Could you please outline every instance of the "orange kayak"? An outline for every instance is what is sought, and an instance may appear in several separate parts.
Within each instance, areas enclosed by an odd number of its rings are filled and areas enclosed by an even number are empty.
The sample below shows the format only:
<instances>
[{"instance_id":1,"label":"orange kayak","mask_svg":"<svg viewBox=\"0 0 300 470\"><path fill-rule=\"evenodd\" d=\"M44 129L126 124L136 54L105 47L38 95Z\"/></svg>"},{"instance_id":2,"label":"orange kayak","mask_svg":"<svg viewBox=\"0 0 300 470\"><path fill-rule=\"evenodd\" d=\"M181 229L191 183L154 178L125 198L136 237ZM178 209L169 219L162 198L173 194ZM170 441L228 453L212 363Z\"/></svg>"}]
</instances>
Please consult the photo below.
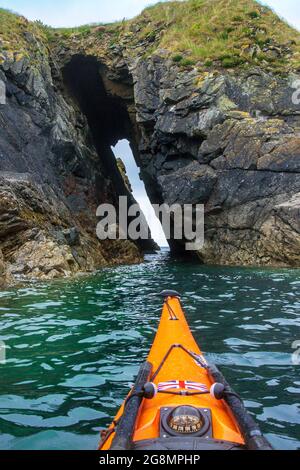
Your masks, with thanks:
<instances>
[{"instance_id":1,"label":"orange kayak","mask_svg":"<svg viewBox=\"0 0 300 470\"><path fill-rule=\"evenodd\" d=\"M158 330L147 360L141 367L136 383L124 402L108 430L103 432L99 450L192 450L271 449L270 445L260 431L257 425L247 412L240 397L233 391L219 370L214 366L207 363L190 330L182 308L179 294L174 291L165 291L161 293L164 299L162 314Z\"/></svg>"}]
</instances>

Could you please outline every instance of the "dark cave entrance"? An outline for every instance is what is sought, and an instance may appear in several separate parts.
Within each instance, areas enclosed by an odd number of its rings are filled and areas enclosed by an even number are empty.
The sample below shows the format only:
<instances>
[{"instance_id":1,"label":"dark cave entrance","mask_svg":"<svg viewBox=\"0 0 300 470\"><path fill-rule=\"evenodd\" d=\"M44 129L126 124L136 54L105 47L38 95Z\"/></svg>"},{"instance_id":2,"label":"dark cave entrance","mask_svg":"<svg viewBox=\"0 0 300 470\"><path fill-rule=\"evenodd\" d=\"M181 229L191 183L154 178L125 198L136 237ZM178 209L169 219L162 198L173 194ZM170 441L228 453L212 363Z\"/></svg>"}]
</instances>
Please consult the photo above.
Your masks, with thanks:
<instances>
[{"instance_id":1,"label":"dark cave entrance","mask_svg":"<svg viewBox=\"0 0 300 470\"><path fill-rule=\"evenodd\" d=\"M133 94L130 99L128 89L132 95L132 86L126 85L125 97L122 96L122 86L115 82L110 81L109 92L106 86L107 69L94 56L75 55L63 69L63 77L65 86L70 94L77 102L82 113L86 116L96 150L100 158L106 176L110 178L117 197L122 196L127 196L130 203L135 202L131 193L128 189L119 170L116 158L112 149L119 141L126 139L129 143L136 161L138 154L134 123L129 114L128 106L133 100ZM140 240L138 244L143 251L153 250L153 240L145 241ZM117 87L115 95L112 88Z\"/></svg>"},{"instance_id":2,"label":"dark cave entrance","mask_svg":"<svg viewBox=\"0 0 300 470\"><path fill-rule=\"evenodd\" d=\"M111 145L116 145L118 141L125 138L131 141L132 137L130 133L131 127L130 120L126 106L121 98L107 94L101 75L100 70L101 66L95 57L90 56L76 55L71 60L65 67L63 71L64 82L68 90L78 103L81 111L86 116L96 149L101 159L105 173L112 179L113 184L118 196L129 195L126 187L118 169L115 157L111 149Z\"/></svg>"}]
</instances>

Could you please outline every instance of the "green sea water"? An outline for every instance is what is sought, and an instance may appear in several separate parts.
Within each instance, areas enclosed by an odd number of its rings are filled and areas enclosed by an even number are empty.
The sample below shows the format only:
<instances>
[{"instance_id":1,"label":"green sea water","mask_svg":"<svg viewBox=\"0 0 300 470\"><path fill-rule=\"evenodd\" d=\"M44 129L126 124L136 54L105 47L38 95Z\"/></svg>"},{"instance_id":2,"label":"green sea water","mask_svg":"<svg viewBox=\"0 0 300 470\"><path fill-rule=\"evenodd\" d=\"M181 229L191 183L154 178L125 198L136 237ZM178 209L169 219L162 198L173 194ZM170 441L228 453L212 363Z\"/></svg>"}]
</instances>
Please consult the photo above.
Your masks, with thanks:
<instances>
[{"instance_id":1,"label":"green sea water","mask_svg":"<svg viewBox=\"0 0 300 470\"><path fill-rule=\"evenodd\" d=\"M244 399L249 411L254 414L262 429L276 449L300 449L300 366L292 363L293 342L300 339L300 270L283 270L217 267L205 267L195 263L172 260L166 251L159 254L146 256L144 264L104 269L95 275L74 280L30 284L0 292L0 340L6 343L6 364L0 365L0 449L97 449L99 430L109 424L131 385L141 363L146 357L156 330L161 310L161 299L155 294L165 288L177 289L182 293L186 314L193 333L210 361L217 363L231 384Z\"/></svg>"}]
</instances>

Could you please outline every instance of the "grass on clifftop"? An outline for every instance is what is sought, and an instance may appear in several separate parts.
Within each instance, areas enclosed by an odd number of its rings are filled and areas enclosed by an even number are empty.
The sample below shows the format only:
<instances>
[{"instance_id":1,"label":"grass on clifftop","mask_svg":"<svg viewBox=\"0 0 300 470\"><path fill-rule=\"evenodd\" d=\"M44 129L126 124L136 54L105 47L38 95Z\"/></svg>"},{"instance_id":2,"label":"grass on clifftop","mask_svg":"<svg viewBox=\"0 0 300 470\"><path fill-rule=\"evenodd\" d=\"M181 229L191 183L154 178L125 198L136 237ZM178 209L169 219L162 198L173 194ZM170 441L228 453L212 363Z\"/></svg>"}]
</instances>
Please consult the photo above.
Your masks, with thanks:
<instances>
[{"instance_id":1,"label":"grass on clifftop","mask_svg":"<svg viewBox=\"0 0 300 470\"><path fill-rule=\"evenodd\" d=\"M40 45L34 40L36 39L42 43L46 40L45 32L43 31L38 22L30 22L24 17L8 10L0 8L0 64L3 60L3 54L4 54L12 59L18 60L24 56L32 58L38 52ZM28 40L30 36L32 40Z\"/></svg>"},{"instance_id":2,"label":"grass on clifftop","mask_svg":"<svg viewBox=\"0 0 300 470\"><path fill-rule=\"evenodd\" d=\"M140 16L128 22L127 27L129 31L140 23L143 28L136 35L145 37L162 26L162 32L158 46L169 50L173 55L174 61L184 65L192 65L200 61L208 66L213 65L216 60L224 67L233 67L245 63L270 65L276 67L283 67L290 64L300 68L300 33L291 27L283 20L278 17L271 9L260 4L253 0L190 0L182 2L173 2L159 3L144 10Z\"/></svg>"},{"instance_id":3,"label":"grass on clifftop","mask_svg":"<svg viewBox=\"0 0 300 470\"><path fill-rule=\"evenodd\" d=\"M25 39L24 31L30 31L43 42L55 45L66 45L75 51L76 47L92 55L106 54L107 50L119 45L130 55L147 57L161 49L165 49L173 61L183 68L198 65L201 69L245 67L256 65L271 70L282 72L289 70L300 70L300 33L294 29L281 19L269 8L261 5L254 0L187 0L163 2L147 8L134 19L106 25L94 24L73 28L52 28L44 25L40 22L31 23L21 16L13 14L4 9L0 9L1 48L26 52L35 46Z\"/></svg>"}]
</instances>

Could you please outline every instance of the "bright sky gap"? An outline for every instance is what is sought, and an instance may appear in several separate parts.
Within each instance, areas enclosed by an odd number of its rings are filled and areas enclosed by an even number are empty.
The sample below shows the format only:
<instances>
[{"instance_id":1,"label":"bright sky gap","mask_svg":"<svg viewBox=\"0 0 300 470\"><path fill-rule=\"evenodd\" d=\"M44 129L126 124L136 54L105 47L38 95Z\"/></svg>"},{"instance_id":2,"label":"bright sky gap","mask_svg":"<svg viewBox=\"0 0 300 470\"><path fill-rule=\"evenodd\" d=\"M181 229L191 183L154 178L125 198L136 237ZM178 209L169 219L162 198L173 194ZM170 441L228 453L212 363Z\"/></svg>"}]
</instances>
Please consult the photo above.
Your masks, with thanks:
<instances>
[{"instance_id":1,"label":"bright sky gap","mask_svg":"<svg viewBox=\"0 0 300 470\"><path fill-rule=\"evenodd\" d=\"M166 239L159 220L156 216L145 189L144 184L139 175L139 170L133 156L132 151L127 140L120 140L116 146L112 148L116 158L121 158L125 165L128 178L129 178L132 189L133 195L140 206L144 214L151 231L152 237L160 247L167 247L168 243Z\"/></svg>"}]
</instances>

